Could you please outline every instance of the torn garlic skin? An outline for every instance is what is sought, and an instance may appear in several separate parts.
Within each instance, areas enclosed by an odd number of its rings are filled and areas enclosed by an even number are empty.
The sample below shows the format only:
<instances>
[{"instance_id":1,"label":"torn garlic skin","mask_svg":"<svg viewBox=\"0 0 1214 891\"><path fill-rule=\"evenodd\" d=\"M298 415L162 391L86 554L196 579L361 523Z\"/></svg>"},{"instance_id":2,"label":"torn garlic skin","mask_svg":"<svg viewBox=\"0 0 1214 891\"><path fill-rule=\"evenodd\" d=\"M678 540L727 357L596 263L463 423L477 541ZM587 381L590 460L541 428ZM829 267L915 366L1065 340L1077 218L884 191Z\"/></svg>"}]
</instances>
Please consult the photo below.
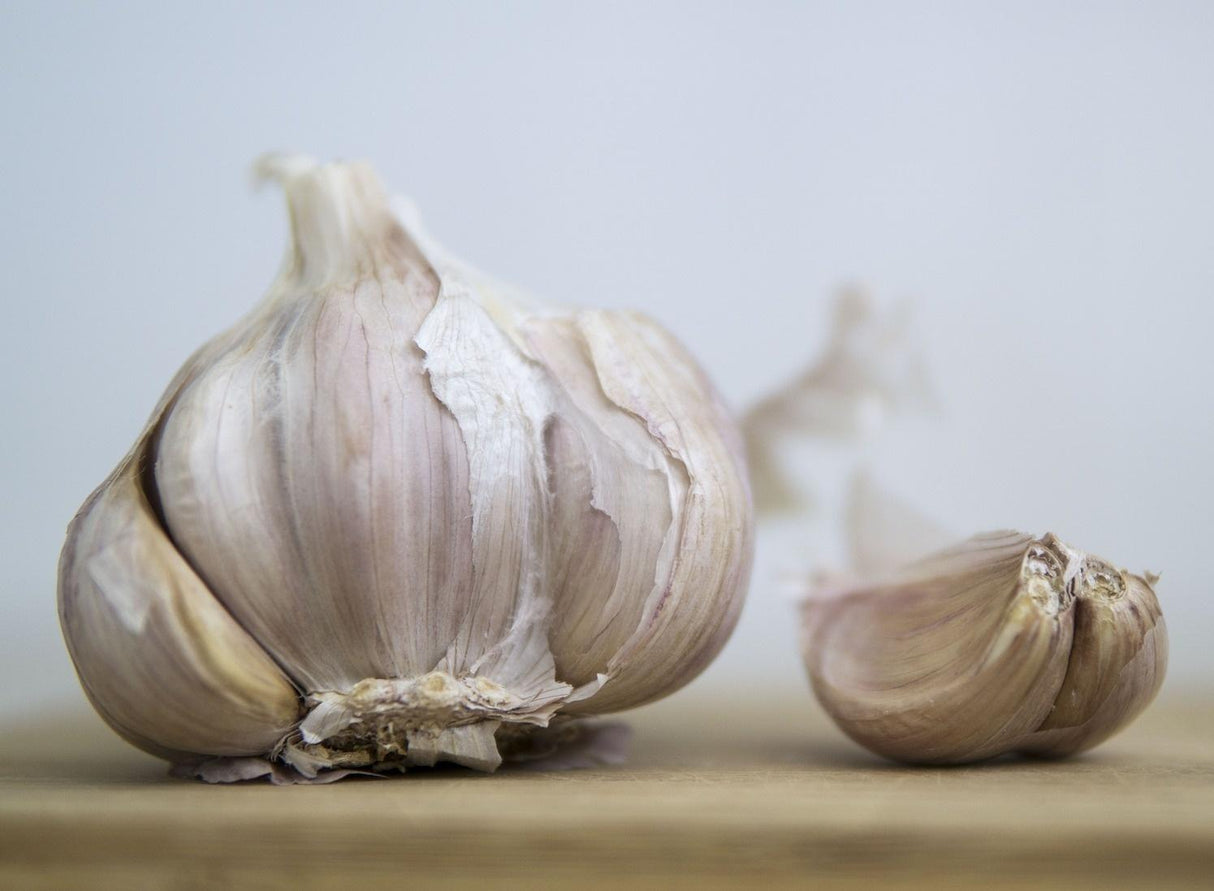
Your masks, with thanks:
<instances>
[{"instance_id":1,"label":"torn garlic skin","mask_svg":"<svg viewBox=\"0 0 1214 891\"><path fill-rule=\"evenodd\" d=\"M244 319L200 349L173 380L132 451L74 518L60 562L59 608L65 637L85 690L101 715L126 739L209 779L328 780L350 769L381 771L450 761L490 771L500 763L499 745L561 716L605 714L656 699L685 684L711 661L735 625L749 576L752 514L741 439L729 413L694 361L670 335L639 313L547 308L508 292L452 258L393 210L369 166L273 156L260 163L261 174L282 184L290 207L292 242L283 269L267 295Z\"/></svg>"},{"instance_id":2,"label":"torn garlic skin","mask_svg":"<svg viewBox=\"0 0 1214 891\"><path fill-rule=\"evenodd\" d=\"M982 534L907 563L901 541L928 542L941 534L913 520L908 509L878 496L862 478L852 495L852 545L856 576L826 579L802 605L803 652L815 694L839 727L862 746L891 759L920 763L963 763L1015 752L1060 758L1095 746L1128 724L1152 701L1163 681L1167 658L1167 634L1151 574L1136 575L1072 547L1050 534L1038 537L1012 531Z\"/></svg>"}]
</instances>

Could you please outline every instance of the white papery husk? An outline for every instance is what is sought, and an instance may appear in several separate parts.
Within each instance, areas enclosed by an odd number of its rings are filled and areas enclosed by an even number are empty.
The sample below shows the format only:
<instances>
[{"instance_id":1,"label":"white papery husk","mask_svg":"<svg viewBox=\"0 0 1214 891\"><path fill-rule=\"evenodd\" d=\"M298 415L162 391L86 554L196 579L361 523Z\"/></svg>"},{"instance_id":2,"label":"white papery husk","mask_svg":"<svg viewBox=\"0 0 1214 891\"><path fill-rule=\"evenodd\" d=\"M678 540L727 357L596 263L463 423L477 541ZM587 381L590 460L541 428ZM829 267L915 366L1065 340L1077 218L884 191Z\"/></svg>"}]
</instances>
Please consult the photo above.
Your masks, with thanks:
<instances>
[{"instance_id":1,"label":"white papery husk","mask_svg":"<svg viewBox=\"0 0 1214 891\"><path fill-rule=\"evenodd\" d=\"M60 565L60 608L65 637L84 686L101 715L129 740L209 779L333 779L342 770L380 771L447 760L491 771L500 762L499 741L525 752L519 736L560 716L603 714L659 698L691 680L720 649L738 618L752 555L751 509L740 434L710 383L675 339L639 313L548 308L500 287L454 259L394 212L369 167L276 156L262 161L261 173L282 183L291 209L292 244L281 274L256 310L192 356L166 392L133 450L73 520Z\"/></svg>"}]
</instances>

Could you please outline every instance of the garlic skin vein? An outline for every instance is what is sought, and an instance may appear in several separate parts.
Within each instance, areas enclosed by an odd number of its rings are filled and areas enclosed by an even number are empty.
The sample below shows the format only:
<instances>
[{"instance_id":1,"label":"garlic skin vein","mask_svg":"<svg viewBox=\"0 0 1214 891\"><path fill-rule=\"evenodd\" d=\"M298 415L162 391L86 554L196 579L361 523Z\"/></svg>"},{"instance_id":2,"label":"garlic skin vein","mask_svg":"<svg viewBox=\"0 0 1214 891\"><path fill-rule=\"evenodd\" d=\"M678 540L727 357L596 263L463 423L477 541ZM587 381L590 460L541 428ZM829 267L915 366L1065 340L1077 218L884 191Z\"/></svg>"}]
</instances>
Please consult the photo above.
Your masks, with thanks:
<instances>
[{"instance_id":1,"label":"garlic skin vein","mask_svg":"<svg viewBox=\"0 0 1214 891\"><path fill-rule=\"evenodd\" d=\"M1150 576L1132 574L1069 546L1051 534L1038 538L1015 531L979 535L919 560L861 578L828 580L802 604L803 652L815 695L840 728L862 746L893 760L933 764L965 763L1014 752L1059 758L1091 748L1123 728L1149 705L1163 682L1167 658L1166 628Z\"/></svg>"},{"instance_id":2,"label":"garlic skin vein","mask_svg":"<svg viewBox=\"0 0 1214 891\"><path fill-rule=\"evenodd\" d=\"M387 770L448 760L491 771L500 761L494 736L501 725L545 727L556 715L595 715L655 700L688 682L719 652L738 617L752 560L752 511L741 440L730 414L691 357L661 328L637 313L549 308L518 297L450 257L417 228L400 222L370 167L272 155L260 163L260 173L283 184L291 213L292 242L281 273L259 306L192 356L171 384L131 452L73 520L60 564L59 609L66 640L86 692L103 717L131 742L177 763L207 763L214 779L255 775L248 758L273 760L275 778L327 779L343 769ZM244 759L226 768L214 756Z\"/></svg>"}]
</instances>

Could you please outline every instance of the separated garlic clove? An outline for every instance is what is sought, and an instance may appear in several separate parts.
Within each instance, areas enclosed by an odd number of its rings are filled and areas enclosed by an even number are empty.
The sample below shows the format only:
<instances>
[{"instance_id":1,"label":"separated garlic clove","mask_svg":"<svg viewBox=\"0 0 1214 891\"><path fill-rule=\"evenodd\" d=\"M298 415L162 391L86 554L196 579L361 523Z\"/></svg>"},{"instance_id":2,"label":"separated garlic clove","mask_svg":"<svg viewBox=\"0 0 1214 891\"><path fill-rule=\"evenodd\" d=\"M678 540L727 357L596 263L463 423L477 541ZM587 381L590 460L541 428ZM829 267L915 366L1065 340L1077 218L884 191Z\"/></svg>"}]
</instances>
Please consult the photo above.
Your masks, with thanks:
<instances>
[{"instance_id":1,"label":"separated garlic clove","mask_svg":"<svg viewBox=\"0 0 1214 891\"><path fill-rule=\"evenodd\" d=\"M394 211L369 167L272 156L260 170L283 184L291 213L292 243L280 275L259 307L198 353L172 384L127 462L95 494L71 529L61 562L60 602L64 631L83 683L97 707L135 743L217 780L263 775L324 780L346 769L381 771L448 760L487 770L498 765L498 730L521 752L521 736L561 715L592 715L654 700L690 680L720 649L737 619L751 560L751 508L740 436L708 380L669 335L639 314L547 308L496 285L450 256ZM174 646L166 646L143 603L176 603L184 589L194 613L175 612ZM112 552L130 524L113 502L139 517L138 533L156 544ZM180 689L160 689L153 680L181 677Z\"/></svg>"},{"instance_id":2,"label":"separated garlic clove","mask_svg":"<svg viewBox=\"0 0 1214 891\"><path fill-rule=\"evenodd\" d=\"M816 694L836 722L862 745L888 757L907 761L946 762L980 759L1004 751L1007 739L1032 732L1048 716L1054 693L1065 675L1072 629L1066 617L1071 604L1058 567L1050 567L1048 552L1027 560L1033 539L1017 533L997 533L972 540L908 568L905 572L859 588L824 591L804 604L805 652Z\"/></svg>"},{"instance_id":3,"label":"separated garlic clove","mask_svg":"<svg viewBox=\"0 0 1214 891\"><path fill-rule=\"evenodd\" d=\"M225 756L258 755L274 747L301 717L295 687L263 649L229 615L169 540L146 490L149 440L145 438L86 503L71 524L60 564L59 607L64 636L90 702L113 729L133 744L172 761L186 760L199 751ZM182 375L187 377L200 355Z\"/></svg>"},{"instance_id":4,"label":"separated garlic clove","mask_svg":"<svg viewBox=\"0 0 1214 891\"><path fill-rule=\"evenodd\" d=\"M897 761L957 764L1015 751L1060 756L1095 745L1124 725L1150 703L1162 681L1167 641L1155 594L1145 578L1127 574L1048 535L1039 539L1013 531L976 536L954 547L866 581L835 579L803 604L803 651L816 696L842 730L866 748Z\"/></svg>"}]
</instances>

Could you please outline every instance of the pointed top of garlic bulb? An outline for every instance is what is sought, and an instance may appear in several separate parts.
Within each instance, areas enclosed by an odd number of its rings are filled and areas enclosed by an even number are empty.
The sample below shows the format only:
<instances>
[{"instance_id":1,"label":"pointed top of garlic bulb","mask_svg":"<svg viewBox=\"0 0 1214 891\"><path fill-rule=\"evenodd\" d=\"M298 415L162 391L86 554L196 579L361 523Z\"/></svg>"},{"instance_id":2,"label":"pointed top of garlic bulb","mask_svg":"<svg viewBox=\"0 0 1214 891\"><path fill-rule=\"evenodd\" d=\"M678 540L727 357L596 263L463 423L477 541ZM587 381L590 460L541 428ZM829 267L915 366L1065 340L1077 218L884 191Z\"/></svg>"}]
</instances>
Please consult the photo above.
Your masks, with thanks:
<instances>
[{"instance_id":1,"label":"pointed top of garlic bulb","mask_svg":"<svg viewBox=\"0 0 1214 891\"><path fill-rule=\"evenodd\" d=\"M365 162L338 162L322 163L304 155L272 152L259 158L252 169L257 182L273 182L282 187L287 201L292 237L280 279L298 288L322 288L371 274L378 265L391 265L405 245L405 233L391 210L389 199L374 169Z\"/></svg>"}]
</instances>

